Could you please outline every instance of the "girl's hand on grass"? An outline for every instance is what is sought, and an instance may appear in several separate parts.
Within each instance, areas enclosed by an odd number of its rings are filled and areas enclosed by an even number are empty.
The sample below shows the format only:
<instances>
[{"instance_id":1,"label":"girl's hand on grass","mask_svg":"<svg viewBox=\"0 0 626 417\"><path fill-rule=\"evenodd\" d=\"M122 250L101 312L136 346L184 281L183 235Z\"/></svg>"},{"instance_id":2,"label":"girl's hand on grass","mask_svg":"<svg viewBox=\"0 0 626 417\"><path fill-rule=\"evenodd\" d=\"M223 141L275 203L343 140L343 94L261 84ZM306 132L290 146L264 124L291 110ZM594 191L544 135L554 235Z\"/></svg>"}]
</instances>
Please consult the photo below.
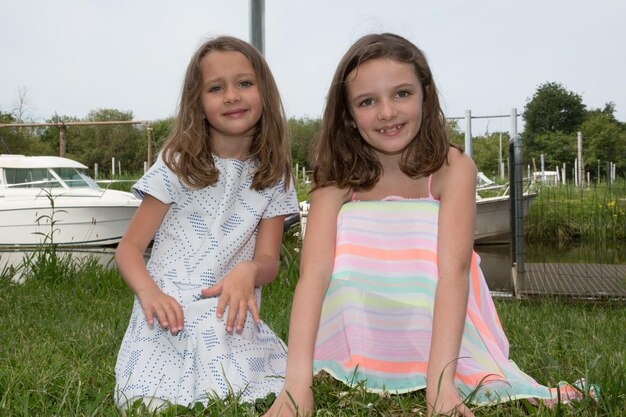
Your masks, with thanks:
<instances>
[{"instance_id":1,"label":"girl's hand on grass","mask_svg":"<svg viewBox=\"0 0 626 417\"><path fill-rule=\"evenodd\" d=\"M284 388L280 393L270 408L262 417L309 417L313 416L313 412L314 404L312 391L310 387L306 387L302 389L290 389Z\"/></svg>"},{"instance_id":2,"label":"girl's hand on grass","mask_svg":"<svg viewBox=\"0 0 626 417\"><path fill-rule=\"evenodd\" d=\"M427 388L427 397L428 417L435 415L438 416L471 417L475 417L472 411L463 403L457 390L454 385L446 387L442 384L438 393L436 392L437 388L434 388L435 392L433 395Z\"/></svg>"},{"instance_id":3,"label":"girl's hand on grass","mask_svg":"<svg viewBox=\"0 0 626 417\"><path fill-rule=\"evenodd\" d=\"M215 285L201 290L202 297L207 297L220 296L216 314L219 319L223 318L226 309L228 306L228 314L226 322L226 328L227 332L232 333L235 329L239 333L243 330L248 310L251 312L253 319L256 324L260 323L260 317L254 294L257 269L253 262L242 262L236 266L233 270Z\"/></svg>"},{"instance_id":4,"label":"girl's hand on grass","mask_svg":"<svg viewBox=\"0 0 626 417\"><path fill-rule=\"evenodd\" d=\"M176 299L166 294L158 288L155 287L138 292L137 296L144 312L148 324L153 326L155 316L158 321L160 326L165 329L169 329L173 336L184 328L184 316L182 308Z\"/></svg>"}]
</instances>

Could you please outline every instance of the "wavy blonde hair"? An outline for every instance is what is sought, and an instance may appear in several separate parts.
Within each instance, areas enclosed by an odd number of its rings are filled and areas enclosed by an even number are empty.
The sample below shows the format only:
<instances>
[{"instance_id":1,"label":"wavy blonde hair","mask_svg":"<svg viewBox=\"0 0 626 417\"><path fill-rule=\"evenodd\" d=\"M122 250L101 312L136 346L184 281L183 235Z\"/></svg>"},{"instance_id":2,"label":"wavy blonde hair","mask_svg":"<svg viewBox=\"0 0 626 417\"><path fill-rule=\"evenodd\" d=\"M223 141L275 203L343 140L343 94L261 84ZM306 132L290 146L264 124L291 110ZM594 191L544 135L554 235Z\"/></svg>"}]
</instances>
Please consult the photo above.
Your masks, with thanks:
<instances>
[{"instance_id":1,"label":"wavy blonde hair","mask_svg":"<svg viewBox=\"0 0 626 417\"><path fill-rule=\"evenodd\" d=\"M408 40L395 34L385 33L366 35L358 40L346 53L341 60L334 75L328 95L320 132L312 145L311 160L314 172L313 176L316 187L335 185L341 188L350 188L356 191L371 189L379 180L382 174L382 167L372 147L363 140L355 126L348 104L346 86L348 75L361 64L376 59L388 59L413 65L423 90L423 111L421 128L402 155L400 166L402 171L411 178L417 178L428 175L438 170L447 159L447 153L450 146L449 132L443 112L439 103L438 94L427 60L423 52Z\"/></svg>"},{"instance_id":2,"label":"wavy blonde hair","mask_svg":"<svg viewBox=\"0 0 626 417\"><path fill-rule=\"evenodd\" d=\"M262 103L262 114L256 129L250 150L250 157L258 161L251 188L257 190L276 185L284 176L287 188L291 178L291 161L286 118L278 89L270 69L261 53L247 42L228 36L220 36L203 43L192 57L187 69L182 89L180 102L172 133L167 139L162 150L164 162L183 182L189 188L198 189L214 184L219 179L219 172L214 163L208 123L202 108L201 97L202 79L200 65L203 58L213 51L234 51L242 53L251 64L256 74L258 87Z\"/></svg>"}]
</instances>

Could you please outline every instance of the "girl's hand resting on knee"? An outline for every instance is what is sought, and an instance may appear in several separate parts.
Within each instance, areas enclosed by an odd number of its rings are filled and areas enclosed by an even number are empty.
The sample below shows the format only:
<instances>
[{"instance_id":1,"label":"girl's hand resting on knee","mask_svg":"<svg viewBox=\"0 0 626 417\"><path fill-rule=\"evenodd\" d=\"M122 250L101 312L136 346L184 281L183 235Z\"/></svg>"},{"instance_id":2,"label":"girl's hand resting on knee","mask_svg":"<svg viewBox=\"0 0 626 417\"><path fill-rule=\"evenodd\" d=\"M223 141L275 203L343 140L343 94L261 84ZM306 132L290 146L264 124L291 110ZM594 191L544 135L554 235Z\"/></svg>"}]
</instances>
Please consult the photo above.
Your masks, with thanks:
<instances>
[{"instance_id":1,"label":"girl's hand resting on knee","mask_svg":"<svg viewBox=\"0 0 626 417\"><path fill-rule=\"evenodd\" d=\"M158 321L160 326L164 329L169 329L173 336L184 328L184 316L182 308L176 299L166 294L157 287L153 287L142 291L137 291L137 296L141 305L148 324L153 326L155 316Z\"/></svg>"},{"instance_id":2,"label":"girl's hand resting on knee","mask_svg":"<svg viewBox=\"0 0 626 417\"><path fill-rule=\"evenodd\" d=\"M215 285L201 290L202 297L207 297L220 296L217 308L217 317L222 319L228 306L228 311L226 323L226 330L230 333L235 330L239 333L243 330L248 310L251 312L253 319L256 324L260 323L260 317L254 294L257 270L256 265L252 262L241 262L234 269Z\"/></svg>"},{"instance_id":3,"label":"girl's hand resting on knee","mask_svg":"<svg viewBox=\"0 0 626 417\"><path fill-rule=\"evenodd\" d=\"M297 388L291 389L284 388L280 393L270 408L262 417L309 417L313 416L313 410L314 404L312 391L310 387L306 387L302 389Z\"/></svg>"}]
</instances>

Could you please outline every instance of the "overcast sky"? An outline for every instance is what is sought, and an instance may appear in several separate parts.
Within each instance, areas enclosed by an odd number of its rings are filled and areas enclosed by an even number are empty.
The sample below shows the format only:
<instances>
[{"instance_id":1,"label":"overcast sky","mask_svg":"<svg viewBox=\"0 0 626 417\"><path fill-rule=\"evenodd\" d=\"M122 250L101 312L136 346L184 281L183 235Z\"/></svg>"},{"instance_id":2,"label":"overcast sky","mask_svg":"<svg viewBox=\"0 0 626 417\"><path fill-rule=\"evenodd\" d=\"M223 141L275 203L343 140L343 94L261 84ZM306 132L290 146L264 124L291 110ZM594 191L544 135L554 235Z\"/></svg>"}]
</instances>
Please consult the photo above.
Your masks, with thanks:
<instances>
[{"instance_id":1,"label":"overcast sky","mask_svg":"<svg viewBox=\"0 0 626 417\"><path fill-rule=\"evenodd\" d=\"M626 122L626 3L622 0L523 0L448 1L396 0L265 0L265 54L279 86L288 117L320 117L325 95L338 60L352 43L365 33L390 31L406 37L424 50L429 60L448 117L463 116L467 108L474 116L508 114L515 107L521 112L540 84L549 81L561 82L567 89L581 95L588 108L602 107L611 100L616 104L618 119ZM0 112L12 112L18 102L19 90L25 91L29 119L42 122L56 114L84 118L92 109L109 108L133 112L136 121L161 119L175 114L183 75L191 56L202 40L226 33L249 41L249 0L0 0ZM474 123L475 130L508 130L510 123L506 118Z\"/></svg>"}]
</instances>

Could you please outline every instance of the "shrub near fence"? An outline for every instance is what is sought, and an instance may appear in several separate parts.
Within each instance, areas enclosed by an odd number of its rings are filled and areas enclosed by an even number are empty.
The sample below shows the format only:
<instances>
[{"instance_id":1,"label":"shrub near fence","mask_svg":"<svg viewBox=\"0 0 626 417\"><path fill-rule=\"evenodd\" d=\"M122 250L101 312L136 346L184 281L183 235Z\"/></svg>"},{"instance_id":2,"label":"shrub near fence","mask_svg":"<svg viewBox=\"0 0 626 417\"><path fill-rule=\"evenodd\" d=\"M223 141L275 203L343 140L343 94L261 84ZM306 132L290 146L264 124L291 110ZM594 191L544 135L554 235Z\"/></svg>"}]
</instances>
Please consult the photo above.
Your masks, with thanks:
<instances>
[{"instance_id":1,"label":"shrub near fence","mask_svg":"<svg viewBox=\"0 0 626 417\"><path fill-rule=\"evenodd\" d=\"M603 242L608 241L621 241L626 240L626 179L621 179L613 183L592 184L584 187L577 187L572 185L556 186L540 186L538 196L530 208L525 221L525 234L527 239L533 241L569 241L574 240Z\"/></svg>"}]
</instances>

